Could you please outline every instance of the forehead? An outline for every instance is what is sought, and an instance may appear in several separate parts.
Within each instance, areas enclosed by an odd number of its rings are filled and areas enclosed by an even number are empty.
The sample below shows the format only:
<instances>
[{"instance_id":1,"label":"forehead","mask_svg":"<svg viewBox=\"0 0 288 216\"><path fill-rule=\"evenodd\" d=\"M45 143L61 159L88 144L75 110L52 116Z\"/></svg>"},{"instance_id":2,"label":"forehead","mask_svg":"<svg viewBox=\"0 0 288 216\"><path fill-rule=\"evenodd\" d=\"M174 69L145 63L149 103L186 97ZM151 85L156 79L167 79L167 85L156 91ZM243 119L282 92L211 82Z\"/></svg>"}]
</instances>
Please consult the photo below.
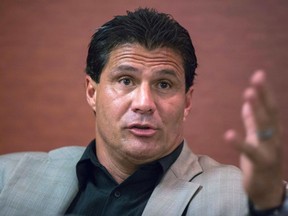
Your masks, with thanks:
<instances>
[{"instance_id":1,"label":"forehead","mask_svg":"<svg viewBox=\"0 0 288 216\"><path fill-rule=\"evenodd\" d=\"M123 44L113 49L111 52L106 66L113 67L117 67L123 64L130 64L138 66L151 67L169 67L169 68L179 72L184 72L183 66L183 62L182 58L176 51L172 49L167 47L163 47L157 48L150 50L138 44Z\"/></svg>"}]
</instances>

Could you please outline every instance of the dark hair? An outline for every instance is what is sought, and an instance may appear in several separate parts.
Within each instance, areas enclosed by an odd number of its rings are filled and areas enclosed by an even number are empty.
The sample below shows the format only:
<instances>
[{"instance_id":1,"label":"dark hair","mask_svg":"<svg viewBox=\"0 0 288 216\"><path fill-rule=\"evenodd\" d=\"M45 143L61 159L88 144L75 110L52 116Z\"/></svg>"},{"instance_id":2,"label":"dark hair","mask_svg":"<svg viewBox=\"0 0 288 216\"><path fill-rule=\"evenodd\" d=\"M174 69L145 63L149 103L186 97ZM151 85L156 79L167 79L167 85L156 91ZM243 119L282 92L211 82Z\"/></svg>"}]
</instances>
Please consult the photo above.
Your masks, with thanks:
<instances>
[{"instance_id":1,"label":"dark hair","mask_svg":"<svg viewBox=\"0 0 288 216\"><path fill-rule=\"evenodd\" d=\"M195 70L197 66L197 60L192 42L190 37L188 31L184 28L168 14L158 13L155 9L139 8L133 12L127 11L127 15L120 16L116 16L99 28L93 36L89 46L87 61L86 72L95 82L100 83L100 76L103 69L108 61L110 52L118 46L127 43L137 43L150 50L162 47L168 47L179 53L183 60L183 65L185 72L186 92L193 84L194 76L196 75Z\"/></svg>"}]
</instances>

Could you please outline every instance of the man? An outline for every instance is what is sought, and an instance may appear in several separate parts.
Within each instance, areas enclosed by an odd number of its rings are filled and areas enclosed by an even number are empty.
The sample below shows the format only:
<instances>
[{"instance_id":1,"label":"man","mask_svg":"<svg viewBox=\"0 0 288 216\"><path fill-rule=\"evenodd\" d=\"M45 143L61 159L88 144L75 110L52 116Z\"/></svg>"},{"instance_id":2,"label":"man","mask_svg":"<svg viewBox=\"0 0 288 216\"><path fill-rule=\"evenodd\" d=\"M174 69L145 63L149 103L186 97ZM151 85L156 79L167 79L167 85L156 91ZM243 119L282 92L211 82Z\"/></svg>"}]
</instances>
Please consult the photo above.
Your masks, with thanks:
<instances>
[{"instance_id":1,"label":"man","mask_svg":"<svg viewBox=\"0 0 288 216\"><path fill-rule=\"evenodd\" d=\"M95 115L95 140L90 143L86 149L79 147L67 147L46 153L11 154L2 156L0 167L0 209L1 215L159 215L248 215L287 215L287 198L281 172L281 145L278 122L274 100L267 86L264 72L258 71L252 77L250 87L246 89L243 110L243 119L246 129L245 142L231 129L226 134L227 141L233 143L241 151L241 166L243 173L243 188L242 184L242 173L235 167L222 165L207 156L198 156L192 153L183 137L183 124L191 109L194 76L197 63L194 49L188 32L169 16L150 9L139 9L124 16L118 16L105 24L93 35L87 58L86 93L87 100Z\"/></svg>"}]
</instances>

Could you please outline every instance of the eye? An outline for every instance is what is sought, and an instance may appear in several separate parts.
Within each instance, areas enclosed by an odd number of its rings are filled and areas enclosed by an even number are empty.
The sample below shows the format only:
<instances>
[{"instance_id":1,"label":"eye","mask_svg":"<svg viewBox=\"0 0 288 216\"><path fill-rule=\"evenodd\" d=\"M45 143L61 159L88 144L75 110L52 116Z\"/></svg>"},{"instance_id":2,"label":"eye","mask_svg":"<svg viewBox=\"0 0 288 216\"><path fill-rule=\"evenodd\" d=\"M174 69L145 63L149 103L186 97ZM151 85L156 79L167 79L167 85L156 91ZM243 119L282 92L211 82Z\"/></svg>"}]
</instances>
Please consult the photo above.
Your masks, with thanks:
<instances>
[{"instance_id":1,"label":"eye","mask_svg":"<svg viewBox=\"0 0 288 216\"><path fill-rule=\"evenodd\" d=\"M171 84L169 82L165 81L161 81L158 83L158 87L161 89L167 89L171 88Z\"/></svg>"},{"instance_id":2,"label":"eye","mask_svg":"<svg viewBox=\"0 0 288 216\"><path fill-rule=\"evenodd\" d=\"M130 78L124 77L125 78L121 78L119 81L119 83L124 85L128 86L132 84L132 80Z\"/></svg>"}]
</instances>

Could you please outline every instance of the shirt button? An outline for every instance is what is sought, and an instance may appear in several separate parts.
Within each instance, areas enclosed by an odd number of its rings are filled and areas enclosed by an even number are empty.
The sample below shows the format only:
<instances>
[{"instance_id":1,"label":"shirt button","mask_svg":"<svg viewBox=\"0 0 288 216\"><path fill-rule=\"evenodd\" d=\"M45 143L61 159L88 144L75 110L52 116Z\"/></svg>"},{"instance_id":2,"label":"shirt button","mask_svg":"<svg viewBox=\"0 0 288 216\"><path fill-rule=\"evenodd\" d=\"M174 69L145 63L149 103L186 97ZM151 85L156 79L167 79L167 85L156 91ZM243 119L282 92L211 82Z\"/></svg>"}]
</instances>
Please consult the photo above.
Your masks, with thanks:
<instances>
[{"instance_id":1,"label":"shirt button","mask_svg":"<svg viewBox=\"0 0 288 216\"><path fill-rule=\"evenodd\" d=\"M114 194L115 197L118 198L122 195L121 194L120 191L115 191Z\"/></svg>"}]
</instances>

